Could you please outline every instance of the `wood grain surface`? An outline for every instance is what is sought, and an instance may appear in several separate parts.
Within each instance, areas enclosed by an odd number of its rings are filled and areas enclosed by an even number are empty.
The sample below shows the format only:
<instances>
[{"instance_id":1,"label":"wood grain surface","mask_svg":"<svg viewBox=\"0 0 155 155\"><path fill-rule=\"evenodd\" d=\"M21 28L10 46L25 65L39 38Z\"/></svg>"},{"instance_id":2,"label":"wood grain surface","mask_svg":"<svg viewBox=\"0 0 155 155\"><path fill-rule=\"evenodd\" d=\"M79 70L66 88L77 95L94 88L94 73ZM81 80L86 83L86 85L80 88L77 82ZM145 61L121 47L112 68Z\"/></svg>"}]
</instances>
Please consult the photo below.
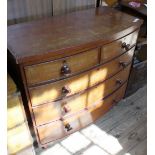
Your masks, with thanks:
<instances>
[{"instance_id":1,"label":"wood grain surface","mask_svg":"<svg viewBox=\"0 0 155 155\"><path fill-rule=\"evenodd\" d=\"M31 102L32 106L35 106L41 104L50 102L55 100L60 99L63 97L62 92L62 87L66 86L70 89L70 93L67 96L73 95L77 93L95 85L98 83L103 81L107 79L115 74L121 70L123 68L119 64L120 61L123 61L127 63L130 63L132 58L133 52L134 49L131 49L130 51L126 53L114 60L107 63L102 66L101 66L94 70L92 70L74 77L48 84L39 86L37 87L29 88L30 98L31 96Z\"/></svg>"},{"instance_id":2,"label":"wood grain surface","mask_svg":"<svg viewBox=\"0 0 155 155\"><path fill-rule=\"evenodd\" d=\"M106 45L102 47L101 52L101 62L104 62L109 60L121 54L128 49L122 47L123 43L124 43L128 46L129 49L134 46L137 40L138 32L139 31L136 31L116 41Z\"/></svg>"},{"instance_id":3,"label":"wood grain surface","mask_svg":"<svg viewBox=\"0 0 155 155\"><path fill-rule=\"evenodd\" d=\"M91 9L75 12L60 16L57 16L38 21L14 25L8 27L8 34L7 32L8 38L8 48L11 53L15 58L18 63L29 61L39 60L44 58L48 59L50 57L48 56L61 55L62 51L66 53L74 49L75 51L75 45L77 51L77 47L82 49L90 47L90 42L94 46L98 46L105 43L118 39L130 33L139 28L142 23L142 20L135 20L136 18L123 13L116 10L106 7L102 7L97 9ZM57 54L55 53L57 50Z\"/></svg>"},{"instance_id":4,"label":"wood grain surface","mask_svg":"<svg viewBox=\"0 0 155 155\"><path fill-rule=\"evenodd\" d=\"M94 103L99 102L103 98L109 95L115 90L121 86L122 84L127 81L129 74L130 66L127 67L127 68L119 73L115 76L102 83L91 89L80 95L80 96L68 98L54 103L51 103L43 105L37 108L34 108L33 110L35 118L36 125L40 125L43 124L60 119L62 116L69 115L74 115L78 116L78 112L85 109L85 108L89 108L89 106L93 106ZM66 112L64 110L65 107L70 111ZM119 79L122 83L118 83L118 81Z\"/></svg>"},{"instance_id":5,"label":"wood grain surface","mask_svg":"<svg viewBox=\"0 0 155 155\"><path fill-rule=\"evenodd\" d=\"M61 78L64 75L61 75L61 69L66 63L71 71L71 74L74 74L91 68L99 63L98 60L98 49L94 49L94 50L89 51L78 54L73 56L67 57L66 58L55 61L44 63L39 64L37 65L29 66L25 67L25 72L27 80L28 85L34 84L50 80L54 79L53 80ZM65 64L64 62L65 60Z\"/></svg>"}]
</instances>

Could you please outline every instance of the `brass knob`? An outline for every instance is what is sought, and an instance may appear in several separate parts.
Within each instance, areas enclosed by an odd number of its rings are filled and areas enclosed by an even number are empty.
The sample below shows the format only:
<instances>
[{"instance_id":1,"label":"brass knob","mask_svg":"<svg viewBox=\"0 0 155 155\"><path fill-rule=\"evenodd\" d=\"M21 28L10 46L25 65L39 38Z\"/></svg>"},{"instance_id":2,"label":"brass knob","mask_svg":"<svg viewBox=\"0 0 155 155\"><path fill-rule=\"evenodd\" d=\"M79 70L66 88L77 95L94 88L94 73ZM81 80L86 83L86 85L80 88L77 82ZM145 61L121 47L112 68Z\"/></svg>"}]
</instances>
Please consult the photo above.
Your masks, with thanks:
<instances>
[{"instance_id":1,"label":"brass knob","mask_svg":"<svg viewBox=\"0 0 155 155\"><path fill-rule=\"evenodd\" d=\"M122 44L122 48L125 48L125 50L129 50L130 48L130 44L126 44L124 41Z\"/></svg>"},{"instance_id":2,"label":"brass knob","mask_svg":"<svg viewBox=\"0 0 155 155\"><path fill-rule=\"evenodd\" d=\"M71 72L71 71L67 63L66 62L65 60L63 63L63 66L61 68L61 75L66 76L68 76Z\"/></svg>"},{"instance_id":3,"label":"brass knob","mask_svg":"<svg viewBox=\"0 0 155 155\"><path fill-rule=\"evenodd\" d=\"M121 84L124 82L122 80L118 79L116 80L116 84L122 85Z\"/></svg>"},{"instance_id":4,"label":"brass knob","mask_svg":"<svg viewBox=\"0 0 155 155\"><path fill-rule=\"evenodd\" d=\"M70 89L68 86L64 86L63 88L62 86L62 95L65 96L72 91Z\"/></svg>"},{"instance_id":5,"label":"brass knob","mask_svg":"<svg viewBox=\"0 0 155 155\"><path fill-rule=\"evenodd\" d=\"M128 63L126 62L120 61L119 63L123 68L127 67Z\"/></svg>"},{"instance_id":6,"label":"brass knob","mask_svg":"<svg viewBox=\"0 0 155 155\"><path fill-rule=\"evenodd\" d=\"M68 122L65 126L65 128L67 131L68 132L73 129Z\"/></svg>"}]
</instances>

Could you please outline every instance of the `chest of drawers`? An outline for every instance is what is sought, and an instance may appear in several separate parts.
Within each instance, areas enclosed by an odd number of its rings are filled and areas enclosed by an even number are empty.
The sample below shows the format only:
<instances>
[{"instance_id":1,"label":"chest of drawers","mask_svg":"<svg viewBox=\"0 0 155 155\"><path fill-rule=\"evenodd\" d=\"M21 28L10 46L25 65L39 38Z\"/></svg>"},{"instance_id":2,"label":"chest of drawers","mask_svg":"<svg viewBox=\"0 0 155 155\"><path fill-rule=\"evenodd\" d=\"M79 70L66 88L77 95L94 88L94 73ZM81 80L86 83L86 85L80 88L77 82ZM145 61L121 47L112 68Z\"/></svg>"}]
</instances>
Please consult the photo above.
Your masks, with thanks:
<instances>
[{"instance_id":1,"label":"chest of drawers","mask_svg":"<svg viewBox=\"0 0 155 155\"><path fill-rule=\"evenodd\" d=\"M106 112L115 104L123 98L126 88L132 62L136 42L138 34L142 21L136 18L106 7L101 8L85 10L64 15L26 23L16 25L8 27L8 62L9 69L16 82L21 90L25 108L28 114L30 113L32 122L32 126L39 146L43 147L50 142L68 135L86 126L102 116Z\"/></svg>"}]
</instances>

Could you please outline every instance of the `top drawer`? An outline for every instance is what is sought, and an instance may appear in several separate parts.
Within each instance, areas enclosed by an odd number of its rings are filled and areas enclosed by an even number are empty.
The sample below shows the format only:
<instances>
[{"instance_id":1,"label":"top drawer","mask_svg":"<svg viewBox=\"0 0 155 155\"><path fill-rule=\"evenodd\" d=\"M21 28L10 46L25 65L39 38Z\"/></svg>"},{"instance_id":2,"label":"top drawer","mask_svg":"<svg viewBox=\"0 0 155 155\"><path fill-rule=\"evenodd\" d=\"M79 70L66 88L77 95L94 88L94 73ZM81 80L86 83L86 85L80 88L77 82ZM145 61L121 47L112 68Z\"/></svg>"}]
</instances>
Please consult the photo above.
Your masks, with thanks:
<instances>
[{"instance_id":1,"label":"top drawer","mask_svg":"<svg viewBox=\"0 0 155 155\"><path fill-rule=\"evenodd\" d=\"M42 63L30 66L26 66L25 68L25 72L27 80L28 85L36 84L37 83L41 83L49 80L53 80L62 78L66 76L86 70L98 64L98 49L93 49L93 50L81 53L68 57L67 57L57 60L44 63Z\"/></svg>"},{"instance_id":2,"label":"top drawer","mask_svg":"<svg viewBox=\"0 0 155 155\"><path fill-rule=\"evenodd\" d=\"M135 45L137 38L138 34L138 30L118 40L106 45L101 48L101 62L105 62L113 58L118 56L126 51L127 51L132 47Z\"/></svg>"}]
</instances>

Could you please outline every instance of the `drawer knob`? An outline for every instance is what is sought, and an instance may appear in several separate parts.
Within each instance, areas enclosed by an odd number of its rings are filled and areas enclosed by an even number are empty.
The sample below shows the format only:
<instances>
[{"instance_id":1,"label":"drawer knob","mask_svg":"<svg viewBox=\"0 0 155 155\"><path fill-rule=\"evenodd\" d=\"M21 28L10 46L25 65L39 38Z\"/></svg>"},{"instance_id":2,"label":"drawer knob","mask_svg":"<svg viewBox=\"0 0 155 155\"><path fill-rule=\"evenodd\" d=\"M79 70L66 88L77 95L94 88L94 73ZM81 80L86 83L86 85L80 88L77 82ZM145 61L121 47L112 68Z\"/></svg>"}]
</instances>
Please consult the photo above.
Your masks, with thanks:
<instances>
[{"instance_id":1,"label":"drawer knob","mask_svg":"<svg viewBox=\"0 0 155 155\"><path fill-rule=\"evenodd\" d=\"M63 88L62 86L62 95L66 96L67 94L71 92L70 88L68 86L64 86Z\"/></svg>"},{"instance_id":2,"label":"drawer knob","mask_svg":"<svg viewBox=\"0 0 155 155\"><path fill-rule=\"evenodd\" d=\"M67 129L67 133L68 132L73 129L68 122L65 126L65 129Z\"/></svg>"},{"instance_id":3,"label":"drawer knob","mask_svg":"<svg viewBox=\"0 0 155 155\"><path fill-rule=\"evenodd\" d=\"M119 63L123 68L127 67L128 63L126 62L120 61Z\"/></svg>"},{"instance_id":4,"label":"drawer knob","mask_svg":"<svg viewBox=\"0 0 155 155\"><path fill-rule=\"evenodd\" d=\"M130 44L126 44L124 41L122 44L122 48L125 48L125 50L129 50L130 48Z\"/></svg>"},{"instance_id":5,"label":"drawer knob","mask_svg":"<svg viewBox=\"0 0 155 155\"><path fill-rule=\"evenodd\" d=\"M71 72L71 71L67 63L65 62L67 61L62 62L64 63L62 67L61 68L61 74L64 76L68 76Z\"/></svg>"},{"instance_id":6,"label":"drawer knob","mask_svg":"<svg viewBox=\"0 0 155 155\"><path fill-rule=\"evenodd\" d=\"M62 118L61 116L60 121L62 121L63 123L64 120L63 116Z\"/></svg>"},{"instance_id":7,"label":"drawer knob","mask_svg":"<svg viewBox=\"0 0 155 155\"><path fill-rule=\"evenodd\" d=\"M113 103L115 104L119 102L115 99L113 99Z\"/></svg>"},{"instance_id":8,"label":"drawer knob","mask_svg":"<svg viewBox=\"0 0 155 155\"><path fill-rule=\"evenodd\" d=\"M64 112L67 113L71 111L71 108L67 105L65 105L62 107Z\"/></svg>"},{"instance_id":9,"label":"drawer knob","mask_svg":"<svg viewBox=\"0 0 155 155\"><path fill-rule=\"evenodd\" d=\"M117 84L121 85L123 82L122 80L118 79L116 81Z\"/></svg>"}]
</instances>

